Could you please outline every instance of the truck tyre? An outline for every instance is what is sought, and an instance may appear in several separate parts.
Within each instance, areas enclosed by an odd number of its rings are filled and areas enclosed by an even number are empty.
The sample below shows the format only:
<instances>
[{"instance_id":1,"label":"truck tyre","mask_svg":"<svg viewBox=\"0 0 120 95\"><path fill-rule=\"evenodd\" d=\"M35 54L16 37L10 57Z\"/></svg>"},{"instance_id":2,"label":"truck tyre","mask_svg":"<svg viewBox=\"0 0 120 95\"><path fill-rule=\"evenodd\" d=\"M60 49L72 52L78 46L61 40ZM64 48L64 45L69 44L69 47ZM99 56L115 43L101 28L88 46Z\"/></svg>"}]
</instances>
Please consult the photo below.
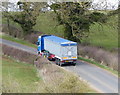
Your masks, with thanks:
<instances>
[{"instance_id":1,"label":"truck tyre","mask_svg":"<svg viewBox=\"0 0 120 95\"><path fill-rule=\"evenodd\" d=\"M76 64L76 63L72 63L74 67Z\"/></svg>"},{"instance_id":2,"label":"truck tyre","mask_svg":"<svg viewBox=\"0 0 120 95\"><path fill-rule=\"evenodd\" d=\"M59 66L62 66L62 63L60 61Z\"/></svg>"},{"instance_id":3,"label":"truck tyre","mask_svg":"<svg viewBox=\"0 0 120 95\"><path fill-rule=\"evenodd\" d=\"M57 66L58 64L58 59L56 57L55 62Z\"/></svg>"},{"instance_id":4,"label":"truck tyre","mask_svg":"<svg viewBox=\"0 0 120 95\"><path fill-rule=\"evenodd\" d=\"M58 65L61 66L60 61L58 58Z\"/></svg>"},{"instance_id":5,"label":"truck tyre","mask_svg":"<svg viewBox=\"0 0 120 95\"><path fill-rule=\"evenodd\" d=\"M38 52L38 55L40 55L40 52Z\"/></svg>"},{"instance_id":6,"label":"truck tyre","mask_svg":"<svg viewBox=\"0 0 120 95\"><path fill-rule=\"evenodd\" d=\"M62 66L62 61L61 63L59 59L58 63L59 61L59 66Z\"/></svg>"}]
</instances>

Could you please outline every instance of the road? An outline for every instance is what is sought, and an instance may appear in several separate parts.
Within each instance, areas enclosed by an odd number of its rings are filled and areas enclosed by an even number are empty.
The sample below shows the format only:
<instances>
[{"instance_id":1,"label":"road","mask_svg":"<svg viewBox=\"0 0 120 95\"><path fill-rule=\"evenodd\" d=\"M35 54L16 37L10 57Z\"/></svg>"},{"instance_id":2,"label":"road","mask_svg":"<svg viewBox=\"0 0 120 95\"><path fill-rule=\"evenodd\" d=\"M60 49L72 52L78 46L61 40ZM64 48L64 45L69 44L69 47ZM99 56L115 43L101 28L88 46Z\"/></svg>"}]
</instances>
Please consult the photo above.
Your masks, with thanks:
<instances>
[{"instance_id":1,"label":"road","mask_svg":"<svg viewBox=\"0 0 120 95\"><path fill-rule=\"evenodd\" d=\"M88 82L92 87L102 93L118 93L118 77L117 77L109 72L94 65L84 62L82 62L78 60L76 66L64 66L63 68L73 72L77 74L79 76L84 80ZM13 42L6 40L0 39L0 43L1 43L14 47L21 49L25 51L26 51L36 54L37 52L38 51L34 48L33 48L23 45ZM119 83L120 85L120 82Z\"/></svg>"}]
</instances>

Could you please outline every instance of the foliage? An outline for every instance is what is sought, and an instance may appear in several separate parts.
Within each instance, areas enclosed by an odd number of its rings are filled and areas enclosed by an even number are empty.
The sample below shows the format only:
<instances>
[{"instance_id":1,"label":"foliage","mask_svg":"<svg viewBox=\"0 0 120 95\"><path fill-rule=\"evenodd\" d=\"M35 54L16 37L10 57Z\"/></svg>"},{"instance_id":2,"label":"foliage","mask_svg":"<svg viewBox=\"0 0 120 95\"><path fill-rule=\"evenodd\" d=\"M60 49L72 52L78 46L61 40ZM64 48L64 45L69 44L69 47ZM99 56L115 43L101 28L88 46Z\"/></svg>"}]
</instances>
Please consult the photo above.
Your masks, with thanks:
<instances>
[{"instance_id":1,"label":"foliage","mask_svg":"<svg viewBox=\"0 0 120 95\"><path fill-rule=\"evenodd\" d=\"M51 8L55 11L56 15L57 13L57 19L58 17L59 24L63 24L65 26L64 37L68 39L77 41L81 40L80 41L84 38L89 36L89 31L90 25L94 23L95 22L99 22L97 21L101 22L105 21L105 19L101 19L101 15L102 17L106 16L102 13L94 12L92 14L90 10L89 10L91 3L92 2L77 2L79 3L75 2L62 2L64 3L54 4L54 7L53 4ZM56 7L57 6L59 7Z\"/></svg>"},{"instance_id":2,"label":"foliage","mask_svg":"<svg viewBox=\"0 0 120 95\"><path fill-rule=\"evenodd\" d=\"M8 31L11 36L11 32L9 31L10 29L9 23L10 25L9 20L9 15L10 15L8 11L9 5L13 4L9 2L2 2L1 6L0 6L3 12L2 11L2 16L7 18L7 21Z\"/></svg>"},{"instance_id":3,"label":"foliage","mask_svg":"<svg viewBox=\"0 0 120 95\"><path fill-rule=\"evenodd\" d=\"M32 2L19 2L17 3L20 9L20 12L16 14L8 16L12 19L12 20L20 24L24 32L24 35L31 33L33 29L33 27L36 23L36 20L39 15L40 11L40 9L44 7L46 4L46 3Z\"/></svg>"},{"instance_id":4,"label":"foliage","mask_svg":"<svg viewBox=\"0 0 120 95\"><path fill-rule=\"evenodd\" d=\"M92 21L97 22L105 23L106 21L106 17L104 13L94 12L90 15Z\"/></svg>"}]
</instances>

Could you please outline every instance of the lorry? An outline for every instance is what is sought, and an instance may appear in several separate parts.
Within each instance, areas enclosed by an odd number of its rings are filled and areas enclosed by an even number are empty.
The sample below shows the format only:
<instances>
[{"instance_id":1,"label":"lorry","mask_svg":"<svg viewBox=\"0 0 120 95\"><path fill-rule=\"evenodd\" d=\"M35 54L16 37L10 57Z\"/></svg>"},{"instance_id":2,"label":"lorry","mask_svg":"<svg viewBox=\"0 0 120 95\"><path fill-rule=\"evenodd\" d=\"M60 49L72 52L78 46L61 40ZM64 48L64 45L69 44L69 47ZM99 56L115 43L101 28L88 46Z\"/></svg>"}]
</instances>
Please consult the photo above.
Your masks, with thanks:
<instances>
[{"instance_id":1,"label":"lorry","mask_svg":"<svg viewBox=\"0 0 120 95\"><path fill-rule=\"evenodd\" d=\"M62 66L64 64L71 64L75 66L76 65L77 55L77 43L72 41L68 40L52 35L41 35L43 36L39 36L38 39L37 44L38 48L37 49L38 55L40 55L46 57L51 61L55 61L56 64L60 66Z\"/></svg>"}]
</instances>

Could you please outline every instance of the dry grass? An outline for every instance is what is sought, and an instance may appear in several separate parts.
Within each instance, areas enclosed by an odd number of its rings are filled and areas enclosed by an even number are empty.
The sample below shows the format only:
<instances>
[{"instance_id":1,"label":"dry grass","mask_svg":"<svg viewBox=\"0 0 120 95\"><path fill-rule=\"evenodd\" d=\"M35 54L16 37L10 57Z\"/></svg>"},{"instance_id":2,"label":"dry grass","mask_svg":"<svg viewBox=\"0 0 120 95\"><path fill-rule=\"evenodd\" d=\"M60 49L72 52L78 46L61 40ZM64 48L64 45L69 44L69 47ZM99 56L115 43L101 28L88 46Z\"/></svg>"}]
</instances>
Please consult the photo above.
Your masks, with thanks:
<instances>
[{"instance_id":1,"label":"dry grass","mask_svg":"<svg viewBox=\"0 0 120 95\"><path fill-rule=\"evenodd\" d=\"M29 34L24 37L25 40L30 42L31 43L36 44L36 43L38 39L38 35L39 37L42 33L43 32L33 31L33 33Z\"/></svg>"},{"instance_id":2,"label":"dry grass","mask_svg":"<svg viewBox=\"0 0 120 95\"><path fill-rule=\"evenodd\" d=\"M22 38L23 36L23 31L21 29L14 27L16 26L10 25L9 30L7 24L2 24L2 29L1 29L3 33L8 34L11 36L19 38Z\"/></svg>"},{"instance_id":3,"label":"dry grass","mask_svg":"<svg viewBox=\"0 0 120 95\"><path fill-rule=\"evenodd\" d=\"M96 61L101 63L101 64L109 67L115 70L118 70L118 53L111 53L104 50L100 48L89 46L84 46L78 45L78 54L81 56L86 57L87 55L87 57L92 59Z\"/></svg>"},{"instance_id":4,"label":"dry grass","mask_svg":"<svg viewBox=\"0 0 120 95\"><path fill-rule=\"evenodd\" d=\"M48 60L44 60L45 62L43 63L42 58L39 58L37 62L38 62L37 66L38 70L38 75L42 76L42 80L44 81L44 90L48 93L86 93L95 92L94 90L90 88L88 84L80 80L79 81L79 77L74 75L73 73L69 72L66 71L58 66L55 65L50 63ZM48 64L43 64L45 63L46 63ZM38 89L39 91L39 88Z\"/></svg>"},{"instance_id":5,"label":"dry grass","mask_svg":"<svg viewBox=\"0 0 120 95\"><path fill-rule=\"evenodd\" d=\"M4 54L5 55L10 56L14 58L23 62L27 62L28 63L33 64L35 59L35 58L38 56L25 51L23 51L19 49L12 47L2 44L2 51Z\"/></svg>"}]
</instances>

